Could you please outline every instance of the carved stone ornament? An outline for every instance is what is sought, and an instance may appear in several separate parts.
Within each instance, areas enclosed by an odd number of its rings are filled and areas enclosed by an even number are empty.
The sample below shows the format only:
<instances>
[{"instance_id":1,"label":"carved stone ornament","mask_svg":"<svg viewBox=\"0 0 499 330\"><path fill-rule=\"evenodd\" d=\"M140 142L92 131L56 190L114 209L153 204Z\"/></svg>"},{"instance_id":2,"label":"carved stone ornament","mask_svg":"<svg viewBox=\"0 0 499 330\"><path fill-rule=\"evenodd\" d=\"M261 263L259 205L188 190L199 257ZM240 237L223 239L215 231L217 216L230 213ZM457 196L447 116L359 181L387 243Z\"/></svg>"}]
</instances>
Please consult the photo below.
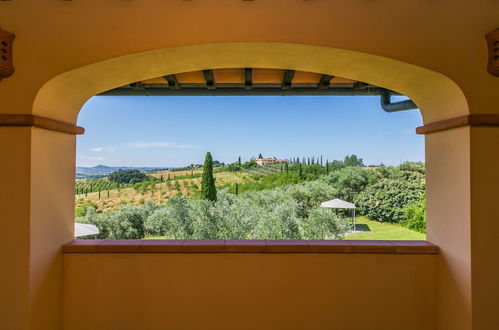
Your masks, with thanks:
<instances>
[{"instance_id":1,"label":"carved stone ornament","mask_svg":"<svg viewBox=\"0 0 499 330\"><path fill-rule=\"evenodd\" d=\"M485 35L487 41L489 50L488 72L495 76L499 76L499 27L493 31Z\"/></svg>"},{"instance_id":2,"label":"carved stone ornament","mask_svg":"<svg viewBox=\"0 0 499 330\"><path fill-rule=\"evenodd\" d=\"M11 76L14 72L14 68L12 62L12 45L15 35L12 33L0 29L0 80L7 77Z\"/></svg>"}]
</instances>

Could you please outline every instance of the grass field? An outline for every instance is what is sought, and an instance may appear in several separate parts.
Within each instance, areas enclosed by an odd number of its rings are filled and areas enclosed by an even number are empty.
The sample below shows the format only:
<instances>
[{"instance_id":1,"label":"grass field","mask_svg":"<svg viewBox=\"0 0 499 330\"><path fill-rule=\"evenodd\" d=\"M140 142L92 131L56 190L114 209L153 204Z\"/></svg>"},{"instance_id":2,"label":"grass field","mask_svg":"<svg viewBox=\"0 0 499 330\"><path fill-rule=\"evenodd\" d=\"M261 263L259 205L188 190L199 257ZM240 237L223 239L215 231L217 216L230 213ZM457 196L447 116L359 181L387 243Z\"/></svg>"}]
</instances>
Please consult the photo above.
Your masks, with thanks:
<instances>
[{"instance_id":1,"label":"grass field","mask_svg":"<svg viewBox=\"0 0 499 330\"><path fill-rule=\"evenodd\" d=\"M345 239L354 240L425 240L427 235L420 233L416 232L406 228L400 225L395 224L383 223L370 220L362 216L357 217L357 224L361 225L365 225L371 230L364 232L356 233L345 236Z\"/></svg>"}]
</instances>

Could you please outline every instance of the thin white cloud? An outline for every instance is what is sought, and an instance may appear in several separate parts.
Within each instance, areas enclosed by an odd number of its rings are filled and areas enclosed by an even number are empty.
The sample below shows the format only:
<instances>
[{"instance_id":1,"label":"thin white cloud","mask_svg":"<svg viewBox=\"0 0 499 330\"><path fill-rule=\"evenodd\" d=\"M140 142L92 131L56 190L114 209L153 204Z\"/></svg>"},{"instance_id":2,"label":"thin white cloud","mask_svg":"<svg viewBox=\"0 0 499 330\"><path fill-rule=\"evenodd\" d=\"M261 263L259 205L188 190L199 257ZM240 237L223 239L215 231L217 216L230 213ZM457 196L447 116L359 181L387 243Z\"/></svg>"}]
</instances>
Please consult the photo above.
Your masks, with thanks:
<instances>
[{"instance_id":1,"label":"thin white cloud","mask_svg":"<svg viewBox=\"0 0 499 330\"><path fill-rule=\"evenodd\" d=\"M99 152L103 151L103 148L101 147L98 147L94 148L90 148L90 151L95 152Z\"/></svg>"},{"instance_id":2,"label":"thin white cloud","mask_svg":"<svg viewBox=\"0 0 499 330\"><path fill-rule=\"evenodd\" d=\"M132 148L168 148L187 149L193 149L197 146L181 144L177 144L173 142L133 142L135 143L130 143L126 145L127 147Z\"/></svg>"},{"instance_id":3,"label":"thin white cloud","mask_svg":"<svg viewBox=\"0 0 499 330\"><path fill-rule=\"evenodd\" d=\"M104 157L98 156L100 157L84 156L77 156L77 159L84 160L101 161L106 160L106 158Z\"/></svg>"}]
</instances>

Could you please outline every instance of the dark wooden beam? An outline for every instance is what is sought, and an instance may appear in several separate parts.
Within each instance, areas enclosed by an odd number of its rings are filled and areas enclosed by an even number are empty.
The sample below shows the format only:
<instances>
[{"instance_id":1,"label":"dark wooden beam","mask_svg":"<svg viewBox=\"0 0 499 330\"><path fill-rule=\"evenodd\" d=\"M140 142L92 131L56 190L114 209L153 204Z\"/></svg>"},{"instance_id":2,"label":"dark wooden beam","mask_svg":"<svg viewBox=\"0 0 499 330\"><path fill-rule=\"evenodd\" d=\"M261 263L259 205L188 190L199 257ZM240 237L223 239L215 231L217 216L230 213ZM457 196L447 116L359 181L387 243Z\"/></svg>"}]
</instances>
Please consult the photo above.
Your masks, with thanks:
<instances>
[{"instance_id":1,"label":"dark wooden beam","mask_svg":"<svg viewBox=\"0 0 499 330\"><path fill-rule=\"evenodd\" d=\"M284 73L283 77L282 86L283 89L287 89L291 88L293 79L295 74L295 70L285 70Z\"/></svg>"},{"instance_id":2,"label":"dark wooden beam","mask_svg":"<svg viewBox=\"0 0 499 330\"><path fill-rule=\"evenodd\" d=\"M359 89L367 87L368 85L367 83L360 81L358 81L354 83L353 86L355 89Z\"/></svg>"},{"instance_id":3,"label":"dark wooden beam","mask_svg":"<svg viewBox=\"0 0 499 330\"><path fill-rule=\"evenodd\" d=\"M203 74L205 79L207 88L210 89L215 89L215 81L214 77L213 70L203 70Z\"/></svg>"},{"instance_id":4,"label":"dark wooden beam","mask_svg":"<svg viewBox=\"0 0 499 330\"><path fill-rule=\"evenodd\" d=\"M145 89L145 85L142 82L138 81L139 82L130 83L129 86L133 89L139 90L143 90Z\"/></svg>"},{"instance_id":5,"label":"dark wooden beam","mask_svg":"<svg viewBox=\"0 0 499 330\"><path fill-rule=\"evenodd\" d=\"M253 69L251 68L245 68L244 71L245 81L244 86L245 84L245 89L251 89L253 85L253 80L252 82L253 76Z\"/></svg>"},{"instance_id":6,"label":"dark wooden beam","mask_svg":"<svg viewBox=\"0 0 499 330\"><path fill-rule=\"evenodd\" d=\"M322 89L323 88L328 88L330 85L330 81L335 77L331 75L322 74L317 87Z\"/></svg>"},{"instance_id":7,"label":"dark wooden beam","mask_svg":"<svg viewBox=\"0 0 499 330\"><path fill-rule=\"evenodd\" d=\"M166 75L162 77L168 82L168 86L171 88L177 89L179 88L179 84L175 74L169 74L171 75Z\"/></svg>"}]
</instances>

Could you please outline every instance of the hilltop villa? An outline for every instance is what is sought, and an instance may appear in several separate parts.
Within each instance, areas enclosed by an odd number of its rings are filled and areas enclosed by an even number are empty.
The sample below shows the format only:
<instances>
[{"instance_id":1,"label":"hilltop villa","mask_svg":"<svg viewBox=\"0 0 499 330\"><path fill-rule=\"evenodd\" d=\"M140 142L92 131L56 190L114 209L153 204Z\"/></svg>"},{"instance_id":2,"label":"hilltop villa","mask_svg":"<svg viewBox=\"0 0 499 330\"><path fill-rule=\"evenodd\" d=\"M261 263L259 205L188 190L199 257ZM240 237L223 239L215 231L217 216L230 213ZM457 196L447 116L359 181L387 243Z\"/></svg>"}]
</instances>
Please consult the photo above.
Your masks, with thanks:
<instances>
[{"instance_id":1,"label":"hilltop villa","mask_svg":"<svg viewBox=\"0 0 499 330\"><path fill-rule=\"evenodd\" d=\"M256 162L259 165L263 165L261 166L267 165L281 163L287 163L287 160L281 160L274 158L259 158L261 159L257 159Z\"/></svg>"}]
</instances>

